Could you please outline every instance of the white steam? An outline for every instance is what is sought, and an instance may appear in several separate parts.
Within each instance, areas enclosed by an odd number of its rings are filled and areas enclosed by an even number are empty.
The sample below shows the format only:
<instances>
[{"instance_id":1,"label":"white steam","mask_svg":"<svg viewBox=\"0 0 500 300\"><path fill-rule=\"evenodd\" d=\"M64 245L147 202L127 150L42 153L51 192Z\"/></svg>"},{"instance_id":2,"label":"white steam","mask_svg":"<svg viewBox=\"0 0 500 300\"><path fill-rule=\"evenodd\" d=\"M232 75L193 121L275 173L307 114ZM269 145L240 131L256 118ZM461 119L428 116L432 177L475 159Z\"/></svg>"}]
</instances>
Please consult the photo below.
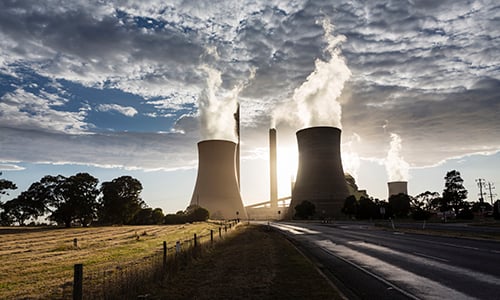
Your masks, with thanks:
<instances>
[{"instance_id":1,"label":"white steam","mask_svg":"<svg viewBox=\"0 0 500 300\"><path fill-rule=\"evenodd\" d=\"M242 86L239 85L228 91L221 88L222 81L221 76L221 72L204 64L200 69L207 74L206 86L203 90L200 96L198 106L199 104L201 132L203 139L220 139L234 141L236 140L235 127L235 121L234 114L237 109L237 101L238 95L241 90Z\"/></svg>"},{"instance_id":2,"label":"white steam","mask_svg":"<svg viewBox=\"0 0 500 300\"><path fill-rule=\"evenodd\" d=\"M203 139L220 139L233 141L237 141L236 130L236 125L235 114L237 110L238 102L238 97L240 93L249 83L255 77L256 71L253 67L249 71L249 77L235 86L230 90L226 90L220 87L222 86L221 72L207 65L203 65L199 68L207 75L206 85L200 96L198 104L200 119L201 134Z\"/></svg>"},{"instance_id":3,"label":"white steam","mask_svg":"<svg viewBox=\"0 0 500 300\"><path fill-rule=\"evenodd\" d=\"M348 173L356 179L358 178L358 174L361 162L360 158L357 152L354 150L355 144L359 144L361 142L361 138L358 134L354 133L349 137L347 142L342 144L342 163L344 171Z\"/></svg>"},{"instance_id":4,"label":"white steam","mask_svg":"<svg viewBox=\"0 0 500 300\"><path fill-rule=\"evenodd\" d=\"M322 23L325 34L324 38L328 45L325 50L330 55L330 59L326 62L316 58L315 65L315 70L310 74L302 85L294 91L292 103L287 103L283 106L279 107L275 110L273 115L272 126L281 121L302 127L321 126L332 126L341 128L341 106L337 99L341 95L345 82L350 78L351 73L345 61L340 52L339 45L347 39L342 35L335 36L332 32L334 26L325 19Z\"/></svg>"},{"instance_id":5,"label":"white steam","mask_svg":"<svg viewBox=\"0 0 500 300\"><path fill-rule=\"evenodd\" d=\"M392 133L390 134L391 138L390 147L387 156L385 160L385 165L388 177L389 182L396 181L408 181L409 173L409 165L403 158L401 154L402 146L402 140L398 134Z\"/></svg>"}]
</instances>

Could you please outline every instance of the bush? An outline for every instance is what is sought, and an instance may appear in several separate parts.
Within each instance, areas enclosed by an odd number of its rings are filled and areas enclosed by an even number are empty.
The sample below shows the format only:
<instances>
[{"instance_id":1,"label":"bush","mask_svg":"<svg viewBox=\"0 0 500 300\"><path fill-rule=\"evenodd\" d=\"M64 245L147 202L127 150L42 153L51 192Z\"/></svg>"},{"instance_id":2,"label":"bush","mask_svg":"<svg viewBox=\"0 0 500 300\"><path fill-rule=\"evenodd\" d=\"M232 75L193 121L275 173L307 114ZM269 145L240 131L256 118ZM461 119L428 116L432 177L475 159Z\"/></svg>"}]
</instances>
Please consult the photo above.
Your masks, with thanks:
<instances>
[{"instance_id":1,"label":"bush","mask_svg":"<svg viewBox=\"0 0 500 300\"><path fill-rule=\"evenodd\" d=\"M431 216L432 214L428 211L421 209L417 209L413 211L412 211L411 215L414 220L428 220Z\"/></svg>"},{"instance_id":2,"label":"bush","mask_svg":"<svg viewBox=\"0 0 500 300\"><path fill-rule=\"evenodd\" d=\"M315 205L309 201L305 200L299 204L295 206L295 218L300 219L308 219L315 215Z\"/></svg>"},{"instance_id":3,"label":"bush","mask_svg":"<svg viewBox=\"0 0 500 300\"><path fill-rule=\"evenodd\" d=\"M198 207L189 207L186 212L180 211L175 214L167 214L164 218L164 224L181 224L194 222L198 222L207 221L209 217L209 211L204 208L196 206Z\"/></svg>"},{"instance_id":4,"label":"bush","mask_svg":"<svg viewBox=\"0 0 500 300\"><path fill-rule=\"evenodd\" d=\"M474 215L472 211L468 208L463 208L465 209L460 210L457 216L457 219L470 220L472 220L474 217Z\"/></svg>"}]
</instances>

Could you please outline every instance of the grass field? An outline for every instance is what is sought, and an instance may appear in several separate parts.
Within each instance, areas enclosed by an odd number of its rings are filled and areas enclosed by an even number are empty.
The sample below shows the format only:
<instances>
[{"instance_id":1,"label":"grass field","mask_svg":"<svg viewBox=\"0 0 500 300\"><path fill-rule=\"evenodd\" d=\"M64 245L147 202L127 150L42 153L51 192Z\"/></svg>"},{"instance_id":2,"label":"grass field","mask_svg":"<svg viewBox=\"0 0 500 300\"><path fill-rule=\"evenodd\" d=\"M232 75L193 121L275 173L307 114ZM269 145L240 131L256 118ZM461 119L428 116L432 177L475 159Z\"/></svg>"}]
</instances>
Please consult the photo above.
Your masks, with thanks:
<instances>
[{"instance_id":1,"label":"grass field","mask_svg":"<svg viewBox=\"0 0 500 300\"><path fill-rule=\"evenodd\" d=\"M167 241L168 247L172 247L177 240L184 241L192 238L195 233L199 236L209 234L211 229L218 232L219 225L210 223L196 223L192 224L165 226L126 226L60 229L46 228L38 228L0 227L0 299L53 299L59 297L65 287L71 286L73 278L73 265L79 263L84 264L84 272L111 269L127 265L163 249L163 241ZM74 238L78 239L77 248L73 243Z\"/></svg>"}]
</instances>

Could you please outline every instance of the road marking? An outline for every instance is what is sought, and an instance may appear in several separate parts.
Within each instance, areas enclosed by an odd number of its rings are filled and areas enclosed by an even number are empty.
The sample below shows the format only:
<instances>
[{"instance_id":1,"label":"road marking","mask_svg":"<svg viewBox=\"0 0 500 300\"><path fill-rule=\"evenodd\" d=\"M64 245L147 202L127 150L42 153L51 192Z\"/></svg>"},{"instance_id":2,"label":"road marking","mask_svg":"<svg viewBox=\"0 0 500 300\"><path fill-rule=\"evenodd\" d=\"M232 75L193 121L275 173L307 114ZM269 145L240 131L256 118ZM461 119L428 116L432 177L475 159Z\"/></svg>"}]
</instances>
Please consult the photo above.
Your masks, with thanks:
<instances>
[{"instance_id":1,"label":"road marking","mask_svg":"<svg viewBox=\"0 0 500 300\"><path fill-rule=\"evenodd\" d=\"M292 225L284 224L271 223L270 225L279 229L285 231L298 235L305 234L319 234L320 232L301 227Z\"/></svg>"},{"instance_id":2,"label":"road marking","mask_svg":"<svg viewBox=\"0 0 500 300\"><path fill-rule=\"evenodd\" d=\"M474 299L470 296L462 293L425 277L418 275L395 266L378 259L372 256L367 255L342 245L334 245L329 241L316 241L316 243L322 250L360 270L402 293L406 296L412 299L442 299L444 294L450 299ZM400 288L397 284L405 286L407 290ZM416 292L420 296L415 296Z\"/></svg>"},{"instance_id":3,"label":"road marking","mask_svg":"<svg viewBox=\"0 0 500 300\"><path fill-rule=\"evenodd\" d=\"M479 272L464 268L455 266L437 261L427 259L423 257L397 251L386 247L368 243L359 243L351 242L347 244L352 244L358 247L364 248L377 251L383 253L394 256L398 256L403 258L407 261L411 261L417 264L425 265L430 266L434 268L438 268L449 273L459 275L463 277L468 277L472 280L474 280L489 284L491 285L500 286L500 278L485 273Z\"/></svg>"},{"instance_id":4,"label":"road marking","mask_svg":"<svg viewBox=\"0 0 500 300\"><path fill-rule=\"evenodd\" d=\"M449 260L433 256L424 254L422 253L416 252L412 252L416 255L424 257L433 259L438 260L445 262L449 262Z\"/></svg>"}]
</instances>

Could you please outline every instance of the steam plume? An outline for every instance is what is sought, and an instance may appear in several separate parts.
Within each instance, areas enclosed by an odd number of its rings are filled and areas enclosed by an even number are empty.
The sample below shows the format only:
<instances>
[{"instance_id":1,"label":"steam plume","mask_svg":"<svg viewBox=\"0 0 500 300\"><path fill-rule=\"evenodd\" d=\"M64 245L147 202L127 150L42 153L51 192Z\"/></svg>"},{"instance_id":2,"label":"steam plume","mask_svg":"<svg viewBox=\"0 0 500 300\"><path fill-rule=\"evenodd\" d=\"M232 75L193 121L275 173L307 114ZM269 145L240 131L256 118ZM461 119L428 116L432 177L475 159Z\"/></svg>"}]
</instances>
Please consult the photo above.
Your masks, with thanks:
<instances>
[{"instance_id":1,"label":"steam plume","mask_svg":"<svg viewBox=\"0 0 500 300\"><path fill-rule=\"evenodd\" d=\"M334 36L332 32L334 26L325 19L322 23L324 31L324 38L328 45L325 50L330 55L330 59L326 62L316 58L315 65L315 70L309 75L304 83L294 91L292 104L287 103L286 106L279 107L275 110L271 126L277 123L282 120L301 127L320 126L319 125L341 127L341 106L337 99L341 94L344 84L350 77L351 73L340 53L339 45L347 39L342 35Z\"/></svg>"},{"instance_id":2,"label":"steam plume","mask_svg":"<svg viewBox=\"0 0 500 300\"><path fill-rule=\"evenodd\" d=\"M355 152L354 147L355 144L359 144L361 142L361 138L358 134L354 133L349 137L347 142L342 144L342 162L344 171L348 173L356 179L358 178L358 172L360 167L361 161L359 156L357 152Z\"/></svg>"},{"instance_id":3,"label":"steam plume","mask_svg":"<svg viewBox=\"0 0 500 300\"><path fill-rule=\"evenodd\" d=\"M398 134L392 133L390 134L391 138L390 147L385 161L385 165L389 181L408 181L409 164L404 160L401 154L402 144L402 140Z\"/></svg>"},{"instance_id":4,"label":"steam plume","mask_svg":"<svg viewBox=\"0 0 500 300\"><path fill-rule=\"evenodd\" d=\"M207 75L206 86L202 92L199 99L199 105L201 128L201 134L204 139L221 139L235 141L236 139L234 130L235 124L234 116L237 106L237 97L242 88L241 84L236 86L232 90L226 91L221 88L222 81L221 76L221 72L204 64L201 68Z\"/></svg>"}]
</instances>

